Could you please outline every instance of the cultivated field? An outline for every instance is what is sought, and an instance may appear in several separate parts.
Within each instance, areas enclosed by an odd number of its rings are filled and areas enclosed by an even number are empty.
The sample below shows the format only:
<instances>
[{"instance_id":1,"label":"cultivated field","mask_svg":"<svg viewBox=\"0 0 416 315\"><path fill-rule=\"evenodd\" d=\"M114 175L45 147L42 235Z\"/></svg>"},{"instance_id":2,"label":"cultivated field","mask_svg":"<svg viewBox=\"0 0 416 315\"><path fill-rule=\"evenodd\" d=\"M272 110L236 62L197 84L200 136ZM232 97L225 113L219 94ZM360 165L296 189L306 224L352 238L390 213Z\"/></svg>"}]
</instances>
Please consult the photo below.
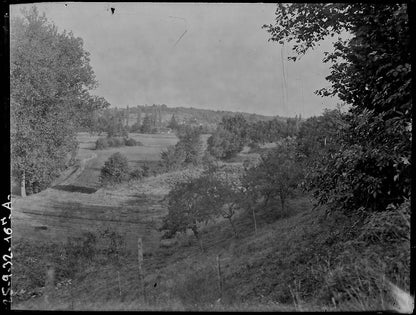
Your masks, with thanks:
<instances>
[{"instance_id":1,"label":"cultivated field","mask_svg":"<svg viewBox=\"0 0 416 315\"><path fill-rule=\"evenodd\" d=\"M146 190L138 188L129 193L115 194L108 190L100 189L99 182L100 169L109 156L115 152L120 152L126 156L132 169L143 161L154 161L159 159L161 151L177 142L177 138L173 135L148 135L134 134L130 136L142 142L143 146L112 148L104 150L95 150L95 142L98 137L82 133L78 137L80 144L77 166L70 169L59 179L53 187L24 199L16 196L13 201L13 239L27 237L48 242L53 241L64 241L69 236L77 235L81 232L95 230L106 225L115 226L118 230L132 236L142 234L147 238L152 238L153 232L145 220L162 215L160 199L165 195L161 191L161 185L155 185L153 192L150 184Z\"/></svg>"}]
</instances>

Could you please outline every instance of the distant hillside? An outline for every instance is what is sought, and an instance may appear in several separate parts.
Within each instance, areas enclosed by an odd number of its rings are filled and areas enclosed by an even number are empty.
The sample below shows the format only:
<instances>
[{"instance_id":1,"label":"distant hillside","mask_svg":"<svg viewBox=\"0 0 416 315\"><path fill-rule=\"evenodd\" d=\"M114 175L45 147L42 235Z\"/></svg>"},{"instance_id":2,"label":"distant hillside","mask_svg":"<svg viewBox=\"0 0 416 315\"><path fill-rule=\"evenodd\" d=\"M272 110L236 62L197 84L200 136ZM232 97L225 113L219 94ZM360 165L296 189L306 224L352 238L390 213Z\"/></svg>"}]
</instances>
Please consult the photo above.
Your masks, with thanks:
<instances>
[{"instance_id":1,"label":"distant hillside","mask_svg":"<svg viewBox=\"0 0 416 315\"><path fill-rule=\"evenodd\" d=\"M239 113L243 115L247 121L252 122L263 120L271 120L275 118L286 122L286 117L274 116L266 116L262 115L239 112L199 109L191 107L190 108L180 107L169 107L164 104L162 105L153 105L149 106L145 105L138 105L133 107L121 108L117 108L115 109L124 111L125 115L128 115L128 123L130 126L136 122L137 122L138 117L141 122L146 115L155 115L160 121L162 125L167 125L170 121L173 115L178 123L183 123L201 125L209 127L215 127L221 121L222 117Z\"/></svg>"}]
</instances>

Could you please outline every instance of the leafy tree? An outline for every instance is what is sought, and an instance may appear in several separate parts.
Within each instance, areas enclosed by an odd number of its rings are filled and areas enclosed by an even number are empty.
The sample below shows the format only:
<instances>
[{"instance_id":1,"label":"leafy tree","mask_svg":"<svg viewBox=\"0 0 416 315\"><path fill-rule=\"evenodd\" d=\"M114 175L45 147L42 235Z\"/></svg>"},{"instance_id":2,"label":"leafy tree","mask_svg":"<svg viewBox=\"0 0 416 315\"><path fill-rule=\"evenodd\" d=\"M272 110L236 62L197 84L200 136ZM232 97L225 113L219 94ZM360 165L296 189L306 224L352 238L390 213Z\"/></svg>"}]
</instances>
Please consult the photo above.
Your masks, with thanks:
<instances>
[{"instance_id":1,"label":"leafy tree","mask_svg":"<svg viewBox=\"0 0 416 315\"><path fill-rule=\"evenodd\" d=\"M204 222L207 223L215 214L215 205L214 201L208 197L207 190L209 186L209 182L206 177L201 177L190 181L176 184L174 187L168 194L168 215L164 218L164 222L161 229L167 231L169 235L173 235L177 232L186 232L187 229L191 229L194 235L199 242L201 250L204 251L202 240L200 234L199 225Z\"/></svg>"},{"instance_id":2,"label":"leafy tree","mask_svg":"<svg viewBox=\"0 0 416 315\"><path fill-rule=\"evenodd\" d=\"M221 216L229 221L231 227L236 238L238 238L238 234L233 218L237 211L241 206L240 202L242 198L241 184L239 174L235 172L230 174L226 171L224 172L217 167L210 167L205 170L203 177L206 179L206 196L210 201L213 208L212 212L217 216Z\"/></svg>"},{"instance_id":3,"label":"leafy tree","mask_svg":"<svg viewBox=\"0 0 416 315\"><path fill-rule=\"evenodd\" d=\"M242 209L247 209L245 210L252 213L255 234L257 234L257 227L255 207L257 202L261 196L260 190L257 188L261 187L261 182L259 181L260 177L258 177L259 174L253 165L252 167L245 166L245 171L244 175L241 180L241 193L239 201L239 204Z\"/></svg>"},{"instance_id":4,"label":"leafy tree","mask_svg":"<svg viewBox=\"0 0 416 315\"><path fill-rule=\"evenodd\" d=\"M108 148L109 145L107 139L105 138L98 138L96 141L96 150L102 150Z\"/></svg>"},{"instance_id":5,"label":"leafy tree","mask_svg":"<svg viewBox=\"0 0 416 315\"><path fill-rule=\"evenodd\" d=\"M221 159L227 159L233 157L243 149L243 143L239 137L227 130L219 127L214 134L209 137L207 141L207 149L210 154L215 157Z\"/></svg>"},{"instance_id":6,"label":"leafy tree","mask_svg":"<svg viewBox=\"0 0 416 315\"><path fill-rule=\"evenodd\" d=\"M288 135L286 125L287 124L275 118L273 120L267 121L259 121L251 123L248 128L248 137L252 143L261 144L268 142L274 142ZM293 136L290 133L289 136Z\"/></svg>"},{"instance_id":7,"label":"leafy tree","mask_svg":"<svg viewBox=\"0 0 416 315\"><path fill-rule=\"evenodd\" d=\"M76 129L83 125L89 125L90 112L109 105L103 99L90 96L89 91L97 86L92 68L89 63L89 54L84 50L82 39L64 31L59 34L56 27L48 21L44 14L40 15L35 6L28 11L22 11L23 17L14 18L11 22L10 43L10 63L11 143L12 165L13 177L21 183L21 192L25 197L27 188L29 193L46 188L59 174L66 166L73 152L77 146L75 135Z\"/></svg>"},{"instance_id":8,"label":"leafy tree","mask_svg":"<svg viewBox=\"0 0 416 315\"><path fill-rule=\"evenodd\" d=\"M264 199L265 206L269 202L270 198L280 197L281 207L284 210L288 198L292 196L294 191L298 186L302 177L302 169L299 163L298 164L299 159L297 151L297 142L292 138L288 138L281 141L278 146L268 153L261 156L261 160L258 165L248 170L246 177L246 182L252 191L257 191Z\"/></svg>"},{"instance_id":9,"label":"leafy tree","mask_svg":"<svg viewBox=\"0 0 416 315\"><path fill-rule=\"evenodd\" d=\"M296 116L295 118L287 118L286 122L286 126L284 134L283 133L284 137L289 137L296 136L299 130L299 120Z\"/></svg>"},{"instance_id":10,"label":"leafy tree","mask_svg":"<svg viewBox=\"0 0 416 315\"><path fill-rule=\"evenodd\" d=\"M310 188L321 203L331 202L347 211L352 211L362 208L372 211L382 211L391 203L398 204L410 196L411 166L410 162L411 144L411 57L409 24L406 4L379 4L375 3L357 4L297 4L279 4L276 13L276 25L265 26L271 34L271 39L279 42L295 40L294 50L298 54L303 54L327 36L349 32L349 39L338 38L334 45L334 51L327 53L324 62L331 62L331 73L327 78L331 84L330 88L317 91L322 96L337 95L341 100L350 105L350 109L347 115L348 127L339 140L340 148L337 153L327 156L327 161L317 166L310 175ZM296 60L297 56L289 58Z\"/></svg>"},{"instance_id":11,"label":"leafy tree","mask_svg":"<svg viewBox=\"0 0 416 315\"><path fill-rule=\"evenodd\" d=\"M140 129L141 133L151 133L154 127L153 122L153 120L151 116L150 115L146 115L143 119L142 125L141 125Z\"/></svg>"},{"instance_id":12,"label":"leafy tree","mask_svg":"<svg viewBox=\"0 0 416 315\"><path fill-rule=\"evenodd\" d=\"M105 185L110 184L121 183L129 178L129 169L128 162L127 158L120 153L121 152L117 152L112 155L108 159L101 170L100 179L101 184Z\"/></svg>"},{"instance_id":13,"label":"leafy tree","mask_svg":"<svg viewBox=\"0 0 416 315\"><path fill-rule=\"evenodd\" d=\"M339 108L334 110L325 110L323 115L309 118L300 125L299 132L297 139L299 146L299 151L307 158L308 162L312 162L319 161L322 156L334 153L339 149L339 140L341 135L348 126L345 114L343 114Z\"/></svg>"},{"instance_id":14,"label":"leafy tree","mask_svg":"<svg viewBox=\"0 0 416 315\"><path fill-rule=\"evenodd\" d=\"M224 116L221 121L219 125L225 130L226 130L235 135L239 138L243 146L245 142L246 142L248 134L247 132L248 128L248 123L242 114L237 114L233 116Z\"/></svg>"},{"instance_id":15,"label":"leafy tree","mask_svg":"<svg viewBox=\"0 0 416 315\"><path fill-rule=\"evenodd\" d=\"M182 166L185 160L185 153L183 150L179 150L174 146L169 146L167 149L161 152L161 163L165 170L168 171L175 170Z\"/></svg>"},{"instance_id":16,"label":"leafy tree","mask_svg":"<svg viewBox=\"0 0 416 315\"><path fill-rule=\"evenodd\" d=\"M123 111L119 111L116 109L112 110L108 110L103 118L102 122L103 124L103 128L102 130L106 132L108 138L117 137L128 137L128 132L127 128L123 123Z\"/></svg>"},{"instance_id":17,"label":"leafy tree","mask_svg":"<svg viewBox=\"0 0 416 315\"><path fill-rule=\"evenodd\" d=\"M79 127L89 130L91 132L95 132L99 131L98 116L102 114L103 110L107 109L110 105L103 97L95 96L87 97L85 98L83 108L80 108L80 114L81 112L80 118Z\"/></svg>"},{"instance_id":18,"label":"leafy tree","mask_svg":"<svg viewBox=\"0 0 416 315\"><path fill-rule=\"evenodd\" d=\"M171 119L167 127L173 129L173 130L177 130L179 127L179 125L177 121L176 120L175 115L172 115Z\"/></svg>"},{"instance_id":19,"label":"leafy tree","mask_svg":"<svg viewBox=\"0 0 416 315\"><path fill-rule=\"evenodd\" d=\"M137 111L137 115L136 122L131 126L129 131L132 132L140 132L141 130L141 111L139 107L138 107Z\"/></svg>"},{"instance_id":20,"label":"leafy tree","mask_svg":"<svg viewBox=\"0 0 416 315\"><path fill-rule=\"evenodd\" d=\"M184 161L185 165L190 163L196 165L200 164L202 157L203 152L202 147L201 134L199 129L189 126L185 125L178 130L176 134L179 139L178 143L174 146L177 151L182 151L185 157ZM182 154L181 152L177 154Z\"/></svg>"}]
</instances>

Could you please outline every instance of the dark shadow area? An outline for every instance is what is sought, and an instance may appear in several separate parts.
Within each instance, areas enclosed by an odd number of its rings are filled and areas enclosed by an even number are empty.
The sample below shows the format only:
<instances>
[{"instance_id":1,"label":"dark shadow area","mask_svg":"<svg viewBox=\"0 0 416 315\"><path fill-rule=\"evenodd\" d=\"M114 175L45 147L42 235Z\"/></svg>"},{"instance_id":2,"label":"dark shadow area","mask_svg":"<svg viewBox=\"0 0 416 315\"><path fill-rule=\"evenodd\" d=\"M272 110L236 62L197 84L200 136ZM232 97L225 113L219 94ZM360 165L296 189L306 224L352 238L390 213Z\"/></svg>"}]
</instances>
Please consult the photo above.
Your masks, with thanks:
<instances>
[{"instance_id":1,"label":"dark shadow area","mask_svg":"<svg viewBox=\"0 0 416 315\"><path fill-rule=\"evenodd\" d=\"M37 230L47 230L48 229L47 226L35 226L34 229Z\"/></svg>"},{"instance_id":2,"label":"dark shadow area","mask_svg":"<svg viewBox=\"0 0 416 315\"><path fill-rule=\"evenodd\" d=\"M137 194L135 195L129 195L127 196L135 198L133 199L129 199L121 203L121 206L140 206L142 207L154 205L165 205L167 201L165 200L164 199L164 195L148 194Z\"/></svg>"},{"instance_id":3,"label":"dark shadow area","mask_svg":"<svg viewBox=\"0 0 416 315\"><path fill-rule=\"evenodd\" d=\"M95 188L86 187L71 185L57 185L51 188L53 188L53 189L71 192L77 192L89 194L95 193L98 190Z\"/></svg>"}]
</instances>

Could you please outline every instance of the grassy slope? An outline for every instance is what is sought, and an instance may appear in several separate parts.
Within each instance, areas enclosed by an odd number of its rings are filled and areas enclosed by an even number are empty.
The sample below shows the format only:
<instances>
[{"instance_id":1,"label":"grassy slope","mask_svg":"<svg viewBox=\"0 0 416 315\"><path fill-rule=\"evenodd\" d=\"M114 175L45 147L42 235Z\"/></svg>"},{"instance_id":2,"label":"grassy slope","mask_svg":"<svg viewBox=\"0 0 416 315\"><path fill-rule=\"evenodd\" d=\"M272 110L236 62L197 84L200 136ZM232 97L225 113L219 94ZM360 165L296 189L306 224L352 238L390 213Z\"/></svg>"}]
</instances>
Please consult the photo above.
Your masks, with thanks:
<instances>
[{"instance_id":1,"label":"grassy slope","mask_svg":"<svg viewBox=\"0 0 416 315\"><path fill-rule=\"evenodd\" d=\"M382 240L380 234L374 233L379 239L365 242L365 246L350 244L351 240L359 240L360 233L368 228L363 221L353 217L349 218L341 215L328 218L324 217L324 209L313 209L307 197L300 194L289 203L288 210L283 214L278 203L272 204L266 208L260 206L257 210L258 234L254 234L252 217L242 212L235 220L240 238L235 240L228 222L219 220L203 228L202 236L206 252L202 253L192 235L179 237L179 243L168 248L159 247L160 234L153 227L166 211L161 200L168 191L170 182L182 176L183 171L149 178L143 181L124 184L111 189L102 189L93 194L95 202L107 206L109 213L121 219L143 221L142 227L116 222L112 227L121 233L130 231L128 250L123 256L121 266L104 257L97 259L97 264L91 263L72 278L72 284L58 289L52 304L45 305L41 297L15 304L14 308L40 309L45 308L107 310L167 309L172 310L334 310L386 309L389 301L379 276L384 276L405 289L408 284L408 269L406 248L409 244L407 239ZM138 235L144 237L144 265L147 302L140 301L135 244ZM21 276L32 271L32 277L38 277L41 286L43 280L42 273L33 271L33 266L24 261L23 253L27 256L36 256L35 249L26 249L30 254L26 252L17 253ZM220 303L217 278L216 259L219 254L223 277L223 295ZM91 205L86 213L75 207L71 208L72 214L105 217L105 213L92 211ZM86 230L96 231L98 227L81 220L76 230L78 234L81 226L87 225ZM86 194L79 194L77 201L84 206L88 202ZM75 222L68 220L67 232L75 227ZM36 252L54 252L48 246ZM35 266L42 268L43 253ZM48 242L52 236L44 232L43 239ZM56 228L54 238L65 230ZM51 226L57 225L56 221L49 221ZM405 255L400 258L400 251Z\"/></svg>"}]
</instances>

